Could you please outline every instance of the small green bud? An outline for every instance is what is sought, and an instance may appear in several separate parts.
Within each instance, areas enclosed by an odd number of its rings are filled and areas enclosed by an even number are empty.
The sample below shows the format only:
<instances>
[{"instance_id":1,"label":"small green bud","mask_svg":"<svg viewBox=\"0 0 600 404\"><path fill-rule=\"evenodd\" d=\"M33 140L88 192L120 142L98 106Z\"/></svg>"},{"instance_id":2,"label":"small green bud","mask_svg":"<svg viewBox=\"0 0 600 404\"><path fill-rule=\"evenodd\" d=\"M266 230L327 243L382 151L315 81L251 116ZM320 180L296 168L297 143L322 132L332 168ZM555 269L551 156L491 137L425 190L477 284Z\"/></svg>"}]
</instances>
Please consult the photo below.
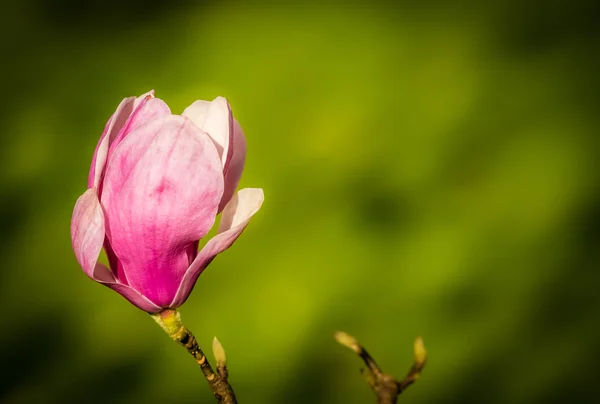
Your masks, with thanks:
<instances>
[{"instance_id":1,"label":"small green bud","mask_svg":"<svg viewBox=\"0 0 600 404\"><path fill-rule=\"evenodd\" d=\"M351 349L357 353L360 353L361 349L357 339L350 335L342 331L338 331L334 333L334 337L338 343L339 343Z\"/></svg>"},{"instance_id":2,"label":"small green bud","mask_svg":"<svg viewBox=\"0 0 600 404\"><path fill-rule=\"evenodd\" d=\"M414 343L414 357L415 363L421 365L425 363L427 359L427 351L426 351L422 337L417 337Z\"/></svg>"},{"instance_id":3,"label":"small green bud","mask_svg":"<svg viewBox=\"0 0 600 404\"><path fill-rule=\"evenodd\" d=\"M223 347L219 340L218 340L216 336L215 336L213 340L213 346L212 344L213 354L214 356L218 367L225 367L226 365L226 355Z\"/></svg>"}]
</instances>

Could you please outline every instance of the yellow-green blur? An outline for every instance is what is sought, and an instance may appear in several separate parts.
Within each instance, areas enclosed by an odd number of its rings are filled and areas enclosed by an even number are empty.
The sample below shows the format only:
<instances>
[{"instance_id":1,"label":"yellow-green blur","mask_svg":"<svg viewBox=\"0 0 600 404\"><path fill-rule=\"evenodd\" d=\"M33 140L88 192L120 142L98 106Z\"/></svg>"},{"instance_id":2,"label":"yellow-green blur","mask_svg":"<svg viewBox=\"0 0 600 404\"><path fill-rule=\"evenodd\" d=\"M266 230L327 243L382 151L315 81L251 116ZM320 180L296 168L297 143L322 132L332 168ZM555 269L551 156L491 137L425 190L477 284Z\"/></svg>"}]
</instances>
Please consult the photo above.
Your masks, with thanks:
<instances>
[{"instance_id":1,"label":"yellow-green blur","mask_svg":"<svg viewBox=\"0 0 600 404\"><path fill-rule=\"evenodd\" d=\"M413 340L422 335L429 358L420 380L400 397L400 403L431 404L587 403L595 401L600 333L600 224L598 28L590 2L457 1L339 2L208 2L8 0L1 13L0 188L0 302L5 326L0 326L0 400L3 404L72 403L213 403L198 366L151 319L114 292L88 279L75 261L68 231L75 198L85 191L91 155L106 122L122 98L153 90L178 113L195 100L227 96L248 140L248 155L241 187L263 187L266 201L241 237L202 274L188 302L179 310L207 354L214 336L224 343L231 384L241 404L371 403L373 394L359 373L360 360L331 337L336 330L345 330L363 344L385 372L403 377L413 361Z\"/></svg>"}]
</instances>

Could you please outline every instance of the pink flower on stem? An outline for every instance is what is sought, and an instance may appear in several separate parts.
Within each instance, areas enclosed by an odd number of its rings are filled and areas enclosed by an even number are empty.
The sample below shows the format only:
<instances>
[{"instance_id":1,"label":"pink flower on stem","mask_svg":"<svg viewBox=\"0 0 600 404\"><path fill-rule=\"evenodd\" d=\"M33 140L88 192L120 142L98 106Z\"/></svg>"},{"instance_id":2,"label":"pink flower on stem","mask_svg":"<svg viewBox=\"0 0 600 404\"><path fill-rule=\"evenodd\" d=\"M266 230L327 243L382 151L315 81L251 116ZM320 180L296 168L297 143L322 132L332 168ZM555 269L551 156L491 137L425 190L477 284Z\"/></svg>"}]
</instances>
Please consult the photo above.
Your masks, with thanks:
<instances>
[{"instance_id":1,"label":"pink flower on stem","mask_svg":"<svg viewBox=\"0 0 600 404\"><path fill-rule=\"evenodd\" d=\"M71 238L77 260L88 277L113 289L139 308L150 313L181 306L189 296L199 275L217 255L231 246L263 203L263 190L248 188L235 192L244 167L246 143L241 127L233 116L228 102L220 96L211 102L198 100L186 108L182 115L173 115L168 106L151 92L141 96L124 99L108 122L95 150L89 174L88 189L76 202L71 223ZM217 234L198 252L199 241L212 227L219 212L221 217ZM103 246L111 269L97 261Z\"/></svg>"}]
</instances>

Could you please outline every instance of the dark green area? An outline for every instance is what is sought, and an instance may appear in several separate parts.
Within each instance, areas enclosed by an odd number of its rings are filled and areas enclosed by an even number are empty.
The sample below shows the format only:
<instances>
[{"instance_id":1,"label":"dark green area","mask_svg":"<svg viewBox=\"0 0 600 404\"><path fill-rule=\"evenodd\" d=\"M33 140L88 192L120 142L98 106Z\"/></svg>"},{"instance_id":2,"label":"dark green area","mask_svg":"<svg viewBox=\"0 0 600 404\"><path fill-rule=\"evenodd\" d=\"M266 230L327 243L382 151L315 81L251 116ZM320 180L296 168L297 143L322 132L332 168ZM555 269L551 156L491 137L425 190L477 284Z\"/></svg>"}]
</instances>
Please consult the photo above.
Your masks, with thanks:
<instances>
[{"instance_id":1,"label":"dark green area","mask_svg":"<svg viewBox=\"0 0 600 404\"><path fill-rule=\"evenodd\" d=\"M210 393L193 361L146 316L115 293L90 281L77 266L70 246L69 223L74 201L85 189L90 158L104 124L121 99L153 89L178 113L195 100L227 96L248 137L248 158L242 186L265 188L266 202L237 244L210 264L182 311L184 320L206 351L217 334L229 356L231 381L242 403L369 403L374 399L359 374L360 360L332 340L334 330L346 330L363 342L385 371L402 376L410 366L412 339L422 334L431 357L422 379L402 396L401 403L559 404L595 402L600 354L600 289L599 60L600 39L596 1L504 1L486 5L471 1L348 2L345 6L313 2L273 6L265 2L65 1L6 1L0 16L2 75L0 158L0 303L4 310L0 336L0 403L212 403Z\"/></svg>"}]
</instances>

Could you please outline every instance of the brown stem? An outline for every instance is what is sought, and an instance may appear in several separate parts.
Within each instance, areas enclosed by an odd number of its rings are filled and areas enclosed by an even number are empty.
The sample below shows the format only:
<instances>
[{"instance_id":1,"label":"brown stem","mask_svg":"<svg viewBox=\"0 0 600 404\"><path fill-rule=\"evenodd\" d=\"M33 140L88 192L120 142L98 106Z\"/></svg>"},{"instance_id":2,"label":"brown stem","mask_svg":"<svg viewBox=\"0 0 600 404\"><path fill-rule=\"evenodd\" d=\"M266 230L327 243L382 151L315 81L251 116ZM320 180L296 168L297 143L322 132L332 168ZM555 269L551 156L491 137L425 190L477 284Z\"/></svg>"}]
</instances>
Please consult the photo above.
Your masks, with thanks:
<instances>
[{"instance_id":1,"label":"brown stem","mask_svg":"<svg viewBox=\"0 0 600 404\"><path fill-rule=\"evenodd\" d=\"M336 332L334 336L339 343L353 350L363 361L368 368L363 370L363 375L367 381L377 398L377 404L396 404L398 397L404 390L418 379L426 362L427 354L422 340L420 337L415 340L414 347L414 363L405 378L398 382L392 375L384 374L375 361L362 345L352 336L343 332Z\"/></svg>"},{"instance_id":2,"label":"brown stem","mask_svg":"<svg viewBox=\"0 0 600 404\"><path fill-rule=\"evenodd\" d=\"M231 386L228 381L228 373L224 359L221 361L217 357L217 367L218 373L214 372L206 356L201 349L191 331L185 327L181 321L180 314L176 310L168 309L159 313L151 315L155 320L165 330L169 336L181 345L192 355L199 366L206 379L213 394L218 402L224 404L237 404L237 400ZM221 355L224 357L224 350Z\"/></svg>"}]
</instances>

